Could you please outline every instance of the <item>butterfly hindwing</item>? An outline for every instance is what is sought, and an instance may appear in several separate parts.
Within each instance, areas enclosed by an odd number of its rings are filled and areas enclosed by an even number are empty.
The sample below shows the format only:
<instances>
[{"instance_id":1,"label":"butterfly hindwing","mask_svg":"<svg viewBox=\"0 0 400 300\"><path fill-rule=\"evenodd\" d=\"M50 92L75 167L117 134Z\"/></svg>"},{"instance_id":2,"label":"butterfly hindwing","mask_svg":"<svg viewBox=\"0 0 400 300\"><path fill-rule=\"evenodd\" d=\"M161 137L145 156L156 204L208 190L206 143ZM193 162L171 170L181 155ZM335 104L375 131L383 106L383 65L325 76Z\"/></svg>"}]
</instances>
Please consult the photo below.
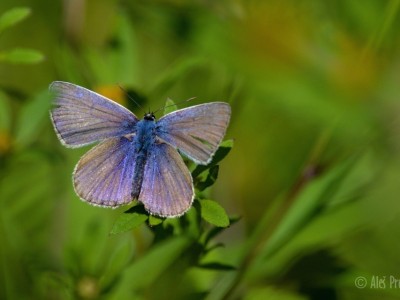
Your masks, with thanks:
<instances>
[{"instance_id":1,"label":"butterfly hindwing","mask_svg":"<svg viewBox=\"0 0 400 300\"><path fill-rule=\"evenodd\" d=\"M176 150L171 146L165 143L157 143L151 148L144 170L144 174L139 199L144 205L146 209L152 214L164 217L173 217L180 216L188 210L193 202L194 194L192 179L191 175L182 158Z\"/></svg>"},{"instance_id":2,"label":"butterfly hindwing","mask_svg":"<svg viewBox=\"0 0 400 300\"><path fill-rule=\"evenodd\" d=\"M217 149L226 131L230 119L231 111L229 104L222 102L213 102L194 106L173 112L162 117L157 123L157 135L163 140L179 150L198 164L206 164L210 162L213 155Z\"/></svg>"},{"instance_id":3,"label":"butterfly hindwing","mask_svg":"<svg viewBox=\"0 0 400 300\"><path fill-rule=\"evenodd\" d=\"M73 176L73 181L76 193L80 196L81 199L95 205L113 207L130 203L132 200L131 194L132 190L132 181L135 170L135 158L133 154L133 145L130 139L123 137L118 138L109 138L93 148L82 157L76 166Z\"/></svg>"},{"instance_id":4,"label":"butterfly hindwing","mask_svg":"<svg viewBox=\"0 0 400 300\"><path fill-rule=\"evenodd\" d=\"M51 118L55 129L61 142L68 147L78 147L106 139L107 138L125 135L131 132L138 120L134 114L122 106L96 93L82 87L66 82L57 81L52 83L50 89L55 95L55 106L51 111Z\"/></svg>"}]
</instances>

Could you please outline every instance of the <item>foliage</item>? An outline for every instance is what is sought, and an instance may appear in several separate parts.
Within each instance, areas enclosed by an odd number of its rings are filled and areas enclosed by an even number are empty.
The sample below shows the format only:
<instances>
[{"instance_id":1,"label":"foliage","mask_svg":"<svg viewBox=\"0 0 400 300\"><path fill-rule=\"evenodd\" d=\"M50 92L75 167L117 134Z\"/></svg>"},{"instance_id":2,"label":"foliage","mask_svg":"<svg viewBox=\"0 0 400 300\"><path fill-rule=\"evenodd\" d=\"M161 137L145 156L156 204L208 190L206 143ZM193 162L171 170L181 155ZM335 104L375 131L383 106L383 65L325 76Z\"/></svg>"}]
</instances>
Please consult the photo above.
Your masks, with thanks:
<instances>
[{"instance_id":1,"label":"foliage","mask_svg":"<svg viewBox=\"0 0 400 300\"><path fill-rule=\"evenodd\" d=\"M37 63L43 60L43 55L37 51L32 49L17 48L7 51L0 51L0 62L19 63L23 63L27 64L32 63ZM26 18L30 13L30 9L25 7L17 7L19 8L14 8L7 11L0 16L0 35L5 30L15 25Z\"/></svg>"},{"instance_id":2,"label":"foliage","mask_svg":"<svg viewBox=\"0 0 400 300\"><path fill-rule=\"evenodd\" d=\"M0 268L0 299L368 299L398 299L400 288L388 288L390 278L398 278L399 192L398 179L400 175L399 110L400 5L398 0L338 1L186 1L164 0L142 1L30 1L29 7L13 7L16 1L4 0L0 2ZM196 188L196 198L191 209L181 218L166 219L148 215L139 203L113 210L90 206L78 199L71 186L71 174L77 161L88 149L64 149L57 139L48 116L51 100L47 86L54 80L70 81L96 91L124 105L140 116L149 110L156 111L156 117L179 108L209 101L228 101L232 107L232 119L226 138L208 166L201 166L187 161ZM386 278L386 288L375 288L372 284L375 277ZM361 276L366 278L367 286L359 289L354 281Z\"/></svg>"}]
</instances>

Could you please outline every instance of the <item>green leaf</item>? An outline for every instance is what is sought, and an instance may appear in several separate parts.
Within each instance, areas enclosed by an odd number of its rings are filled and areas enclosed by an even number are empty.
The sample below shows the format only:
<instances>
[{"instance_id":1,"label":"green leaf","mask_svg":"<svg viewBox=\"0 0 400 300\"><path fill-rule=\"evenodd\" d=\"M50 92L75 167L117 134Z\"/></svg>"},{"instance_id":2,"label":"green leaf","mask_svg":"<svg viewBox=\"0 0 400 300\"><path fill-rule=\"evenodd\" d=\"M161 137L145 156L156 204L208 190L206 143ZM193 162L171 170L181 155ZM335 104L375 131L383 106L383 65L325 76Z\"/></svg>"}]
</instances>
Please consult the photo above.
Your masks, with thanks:
<instances>
[{"instance_id":1,"label":"green leaf","mask_svg":"<svg viewBox=\"0 0 400 300\"><path fill-rule=\"evenodd\" d=\"M20 112L17 120L16 129L15 141L17 145L23 147L27 145L34 140L40 133L39 128L44 120L50 122L48 115L48 113L50 106L50 95L47 89L36 95L33 99L23 106Z\"/></svg>"},{"instance_id":2,"label":"green leaf","mask_svg":"<svg viewBox=\"0 0 400 300\"><path fill-rule=\"evenodd\" d=\"M156 216L150 215L149 218L149 225L151 226L155 226L160 224L165 220Z\"/></svg>"},{"instance_id":3,"label":"green leaf","mask_svg":"<svg viewBox=\"0 0 400 300\"><path fill-rule=\"evenodd\" d=\"M217 202L210 200L200 200L201 213L201 217L208 222L218 227L226 227L230 225L229 219L223 207L220 206Z\"/></svg>"},{"instance_id":4,"label":"green leaf","mask_svg":"<svg viewBox=\"0 0 400 300\"><path fill-rule=\"evenodd\" d=\"M223 271L231 271L236 270L236 267L231 265L218 262L211 262L207 263L199 264L198 267L201 268L210 270Z\"/></svg>"},{"instance_id":5,"label":"green leaf","mask_svg":"<svg viewBox=\"0 0 400 300\"><path fill-rule=\"evenodd\" d=\"M110 235L118 234L124 232L129 231L139 226L143 223L148 219L148 215L146 211L144 209L142 205L137 205L124 212L121 216L118 217L111 230Z\"/></svg>"},{"instance_id":6,"label":"green leaf","mask_svg":"<svg viewBox=\"0 0 400 300\"><path fill-rule=\"evenodd\" d=\"M181 235L183 232L183 230L181 226L180 225L180 218L166 218L162 224L163 226L164 232L168 234L169 230L172 230L173 234L176 235Z\"/></svg>"},{"instance_id":7,"label":"green leaf","mask_svg":"<svg viewBox=\"0 0 400 300\"><path fill-rule=\"evenodd\" d=\"M215 154L212 160L211 164L215 165L216 164L220 162L221 160L225 158L230 151L234 144L234 140L232 139L231 139L223 141L220 145L219 148Z\"/></svg>"},{"instance_id":8,"label":"green leaf","mask_svg":"<svg viewBox=\"0 0 400 300\"><path fill-rule=\"evenodd\" d=\"M178 108L174 101L172 99L168 98L165 104L164 111L164 115L165 115L172 112L177 110Z\"/></svg>"},{"instance_id":9,"label":"green leaf","mask_svg":"<svg viewBox=\"0 0 400 300\"><path fill-rule=\"evenodd\" d=\"M27 17L31 12L30 8L24 7L17 7L9 10L4 13L0 16L0 33L6 29L18 23Z\"/></svg>"},{"instance_id":10,"label":"green leaf","mask_svg":"<svg viewBox=\"0 0 400 300\"><path fill-rule=\"evenodd\" d=\"M212 160L207 166L202 165L198 165L193 171L192 173L192 177L195 178L203 172L211 167L216 165L223 159L224 159L231 150L233 146L233 140L226 140L221 143Z\"/></svg>"},{"instance_id":11,"label":"green leaf","mask_svg":"<svg viewBox=\"0 0 400 300\"><path fill-rule=\"evenodd\" d=\"M201 181L196 184L196 188L197 188L201 191L202 191L207 188L214 184L214 183L218 177L219 167L220 166L216 165L211 167L204 181Z\"/></svg>"},{"instance_id":12,"label":"green leaf","mask_svg":"<svg viewBox=\"0 0 400 300\"><path fill-rule=\"evenodd\" d=\"M0 52L0 61L2 61L14 64L35 64L40 62L44 60L44 55L39 52L35 50L31 49L21 48L15 48L17 49L13 49L6 52Z\"/></svg>"}]
</instances>

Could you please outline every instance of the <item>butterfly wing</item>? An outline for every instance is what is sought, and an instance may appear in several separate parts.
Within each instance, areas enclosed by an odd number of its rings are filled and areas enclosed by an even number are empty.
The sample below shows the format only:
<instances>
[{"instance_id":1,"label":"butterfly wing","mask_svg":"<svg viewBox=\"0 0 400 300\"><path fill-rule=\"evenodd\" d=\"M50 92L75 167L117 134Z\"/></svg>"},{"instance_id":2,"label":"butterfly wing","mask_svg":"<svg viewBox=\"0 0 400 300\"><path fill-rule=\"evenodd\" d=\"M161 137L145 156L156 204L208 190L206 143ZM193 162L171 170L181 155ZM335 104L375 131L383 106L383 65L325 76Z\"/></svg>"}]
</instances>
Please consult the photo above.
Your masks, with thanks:
<instances>
[{"instance_id":1,"label":"butterfly wing","mask_svg":"<svg viewBox=\"0 0 400 300\"><path fill-rule=\"evenodd\" d=\"M213 102L190 107L176 111L166 115L157 122L157 135L163 140L179 150L184 154L199 164L208 164L211 160L213 155L217 149L225 133L230 120L231 110L229 104L221 102Z\"/></svg>"},{"instance_id":2,"label":"butterfly wing","mask_svg":"<svg viewBox=\"0 0 400 300\"><path fill-rule=\"evenodd\" d=\"M133 132L135 125L138 121L135 115L122 106L96 93L84 88L70 83L57 81L50 84L50 91L55 92L55 106L51 111L51 117L54 127L61 142L68 147L78 147L108 138L112 137L121 136Z\"/></svg>"},{"instance_id":3,"label":"butterfly wing","mask_svg":"<svg viewBox=\"0 0 400 300\"><path fill-rule=\"evenodd\" d=\"M188 210L193 202L194 194L192 179L191 175L182 158L176 150L171 146L165 143L156 144L151 148L144 170L144 174L139 199L144 205L146 209L152 214L164 217L173 217L180 216Z\"/></svg>"},{"instance_id":4,"label":"butterfly wing","mask_svg":"<svg viewBox=\"0 0 400 300\"><path fill-rule=\"evenodd\" d=\"M134 148L132 141L125 137L109 138L93 148L82 157L75 168L73 176L73 182L75 190L81 199L94 205L113 207L126 204L132 201L131 193L132 191L132 181L135 167Z\"/></svg>"}]
</instances>

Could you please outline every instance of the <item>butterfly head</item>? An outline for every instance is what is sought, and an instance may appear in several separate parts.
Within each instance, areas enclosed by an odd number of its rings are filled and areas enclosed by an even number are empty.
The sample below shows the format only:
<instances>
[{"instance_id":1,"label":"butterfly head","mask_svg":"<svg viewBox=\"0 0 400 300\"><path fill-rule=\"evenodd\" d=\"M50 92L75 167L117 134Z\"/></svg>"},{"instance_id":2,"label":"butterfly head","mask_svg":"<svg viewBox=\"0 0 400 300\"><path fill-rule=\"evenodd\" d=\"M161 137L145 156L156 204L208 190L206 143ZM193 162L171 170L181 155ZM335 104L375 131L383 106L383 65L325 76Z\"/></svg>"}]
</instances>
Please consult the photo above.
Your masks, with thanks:
<instances>
[{"instance_id":1,"label":"butterfly head","mask_svg":"<svg viewBox=\"0 0 400 300\"><path fill-rule=\"evenodd\" d=\"M151 112L147 113L144 115L144 120L150 121L154 121L155 120L155 116L154 113L149 113Z\"/></svg>"}]
</instances>

